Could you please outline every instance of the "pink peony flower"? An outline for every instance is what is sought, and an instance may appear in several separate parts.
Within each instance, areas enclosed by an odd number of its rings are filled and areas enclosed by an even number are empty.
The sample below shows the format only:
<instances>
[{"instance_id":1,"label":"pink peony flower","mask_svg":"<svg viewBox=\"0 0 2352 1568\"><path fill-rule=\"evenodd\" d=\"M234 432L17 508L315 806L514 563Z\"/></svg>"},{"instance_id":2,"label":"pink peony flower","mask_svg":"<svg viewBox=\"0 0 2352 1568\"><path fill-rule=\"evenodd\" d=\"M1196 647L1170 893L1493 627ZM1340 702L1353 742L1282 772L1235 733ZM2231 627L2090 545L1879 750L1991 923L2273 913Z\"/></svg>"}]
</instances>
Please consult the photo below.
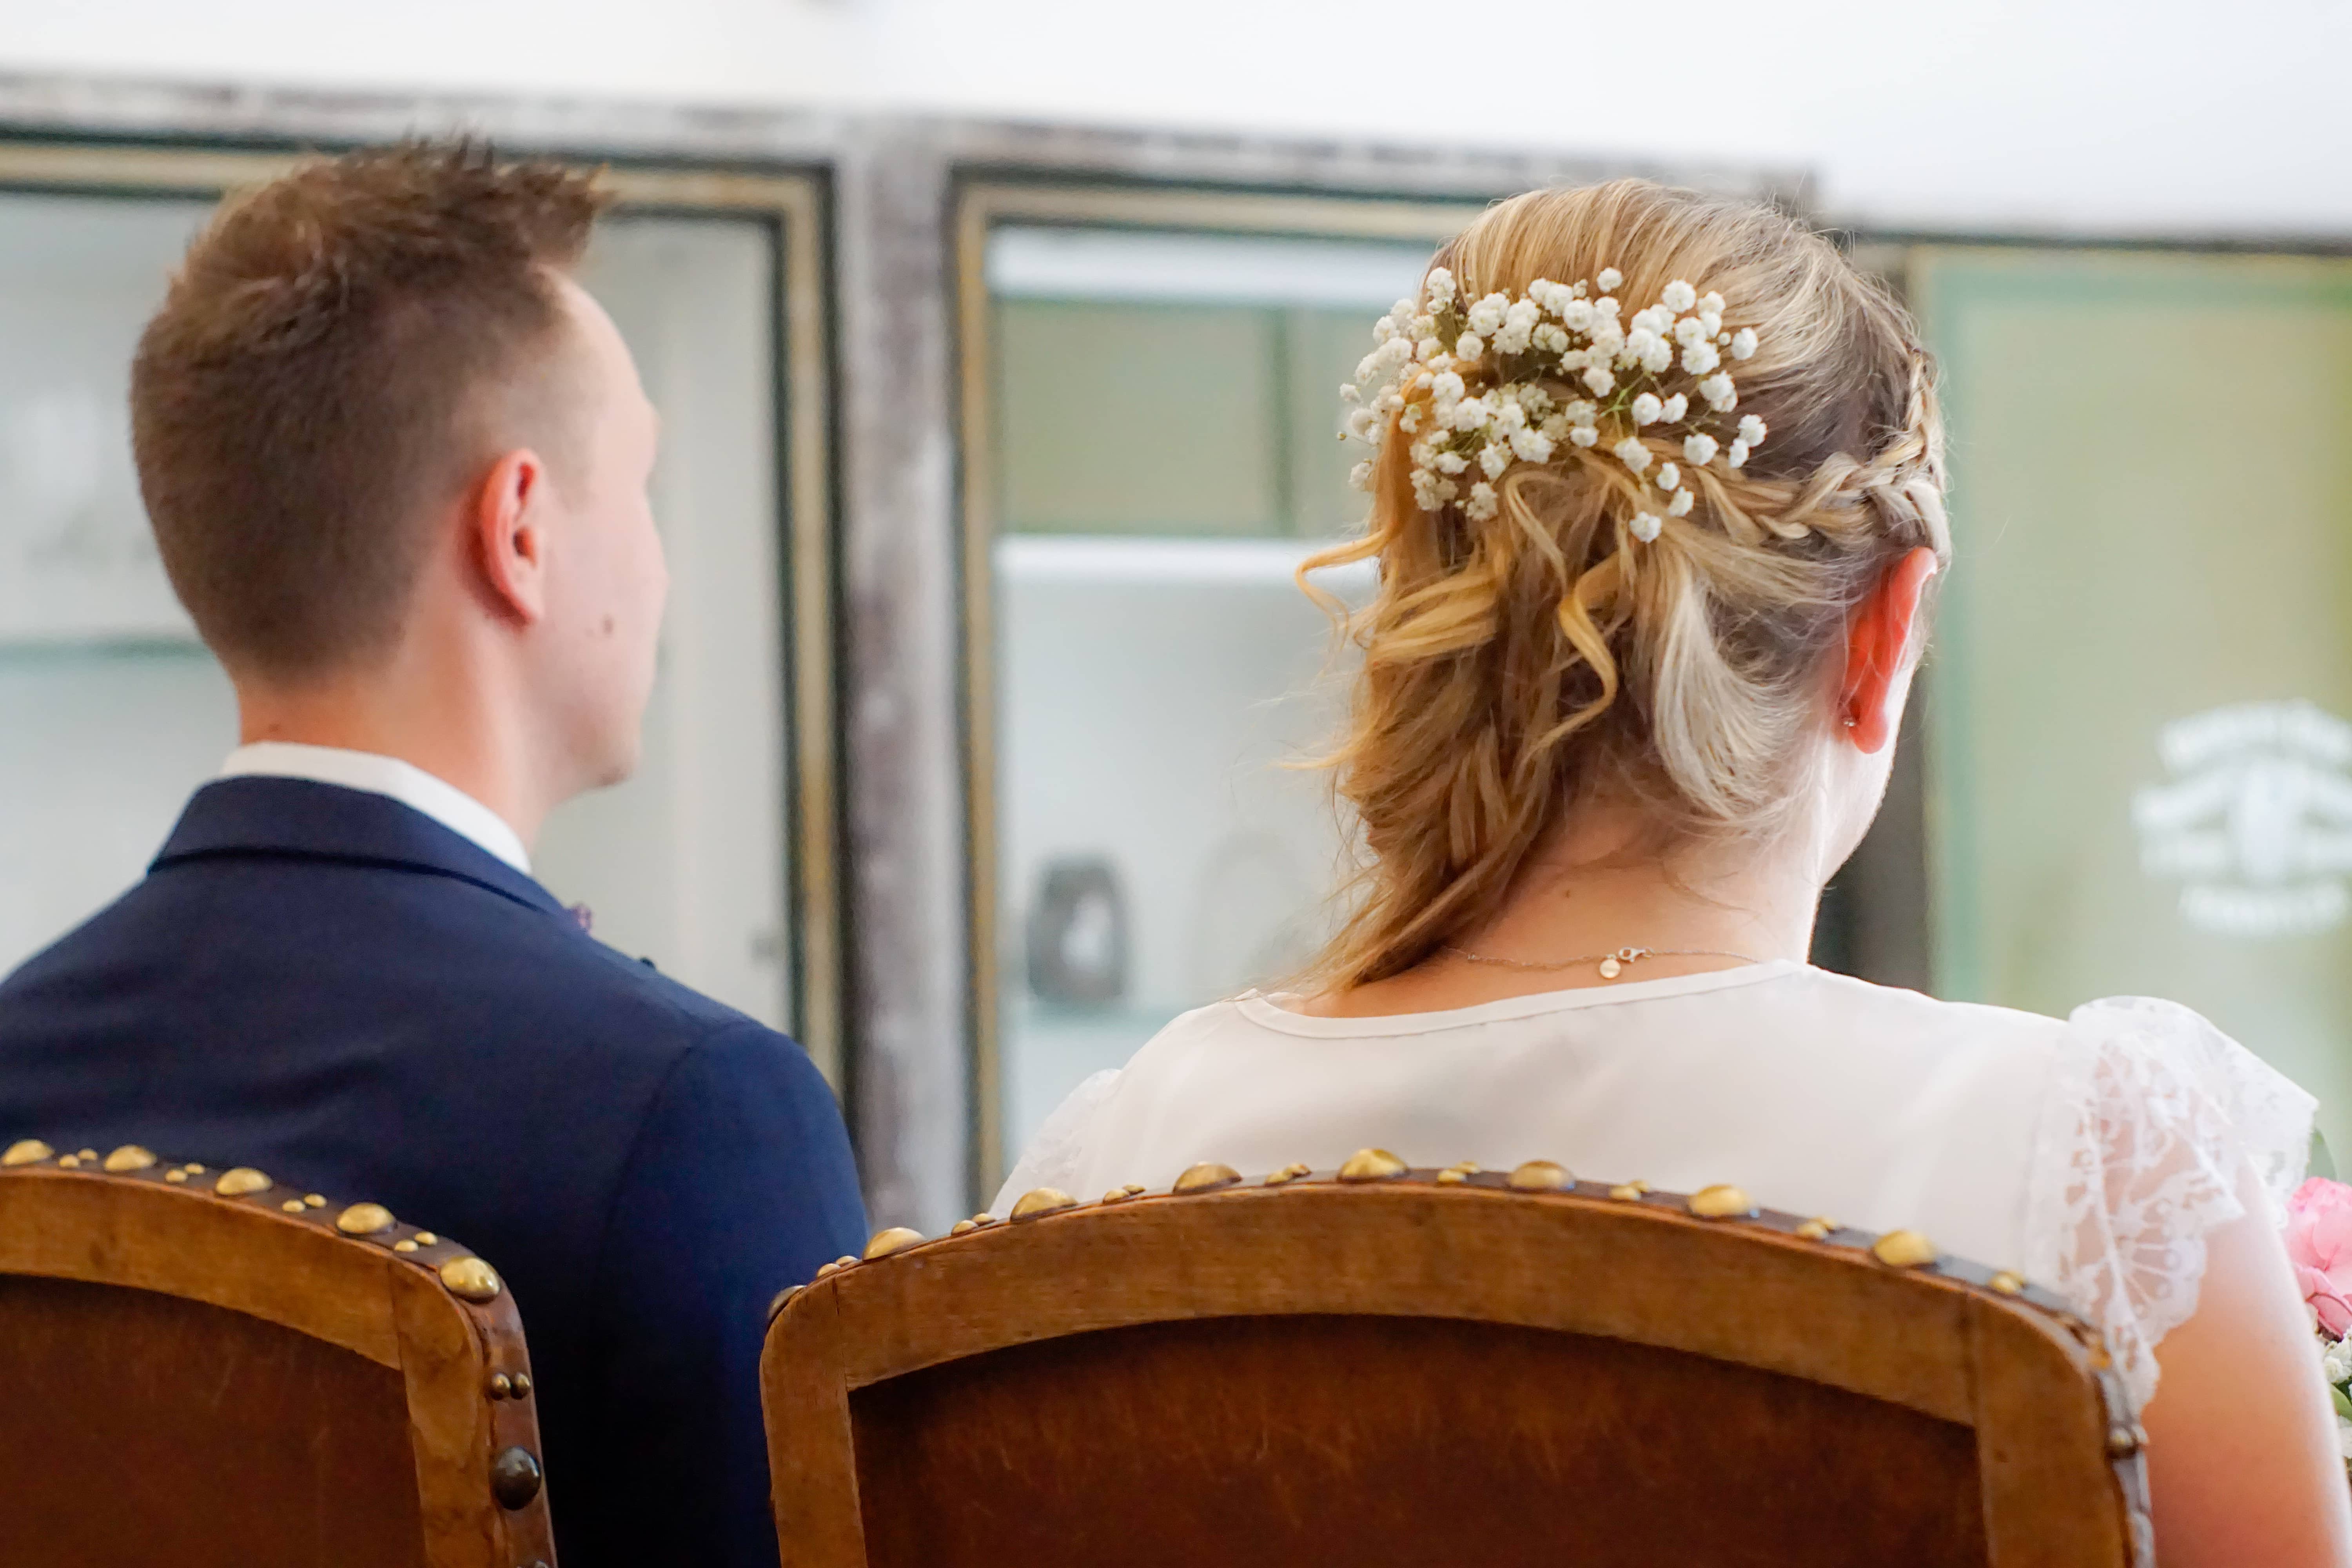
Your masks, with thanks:
<instances>
[{"instance_id":1,"label":"pink peony flower","mask_svg":"<svg viewBox=\"0 0 2352 1568\"><path fill-rule=\"evenodd\" d=\"M2352 1330L2352 1186L2315 1176L2306 1181L2290 1198L2284 1240L2306 1302L2327 1334L2340 1339Z\"/></svg>"}]
</instances>

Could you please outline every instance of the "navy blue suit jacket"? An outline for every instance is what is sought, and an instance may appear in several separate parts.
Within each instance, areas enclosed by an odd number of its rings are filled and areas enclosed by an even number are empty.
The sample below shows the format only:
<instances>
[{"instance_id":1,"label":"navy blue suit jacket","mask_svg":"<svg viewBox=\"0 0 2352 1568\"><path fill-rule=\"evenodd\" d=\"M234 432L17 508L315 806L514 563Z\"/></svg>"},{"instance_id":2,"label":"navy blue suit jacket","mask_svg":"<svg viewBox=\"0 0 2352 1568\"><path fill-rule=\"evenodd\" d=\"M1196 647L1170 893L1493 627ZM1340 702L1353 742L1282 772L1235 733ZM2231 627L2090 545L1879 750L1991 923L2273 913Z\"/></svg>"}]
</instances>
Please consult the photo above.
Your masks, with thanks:
<instances>
[{"instance_id":1,"label":"navy blue suit jacket","mask_svg":"<svg viewBox=\"0 0 2352 1568\"><path fill-rule=\"evenodd\" d=\"M827 1085L795 1043L600 944L539 884L424 815L387 797L306 781L238 777L201 788L142 883L0 984L0 1144L35 1135L64 1149L139 1143L170 1158L258 1166L283 1183L388 1205L402 1220L451 1236L493 1262L512 1289L532 1356L550 1500L563 1564L772 1568L776 1562L756 1373L770 1298L862 1242L866 1221L841 1115Z\"/></svg>"}]
</instances>

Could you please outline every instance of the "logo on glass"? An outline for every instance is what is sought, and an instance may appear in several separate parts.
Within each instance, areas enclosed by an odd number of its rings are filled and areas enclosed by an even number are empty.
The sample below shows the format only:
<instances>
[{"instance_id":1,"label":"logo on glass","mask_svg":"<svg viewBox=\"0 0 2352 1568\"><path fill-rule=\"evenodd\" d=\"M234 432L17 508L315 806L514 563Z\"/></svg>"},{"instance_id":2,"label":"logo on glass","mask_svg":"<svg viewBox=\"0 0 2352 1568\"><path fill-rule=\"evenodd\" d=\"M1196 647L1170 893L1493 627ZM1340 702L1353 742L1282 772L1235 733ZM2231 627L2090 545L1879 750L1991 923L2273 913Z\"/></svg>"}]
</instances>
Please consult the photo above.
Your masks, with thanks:
<instances>
[{"instance_id":1,"label":"logo on glass","mask_svg":"<svg viewBox=\"0 0 2352 1568\"><path fill-rule=\"evenodd\" d=\"M2230 705L2167 724L2158 734L2158 751L2171 780L2138 791L2131 806L2145 871L2154 877L2182 881L2179 910L2188 924L2210 933L2253 939L2307 935L2335 928L2352 913L2352 726L2305 700Z\"/></svg>"}]
</instances>

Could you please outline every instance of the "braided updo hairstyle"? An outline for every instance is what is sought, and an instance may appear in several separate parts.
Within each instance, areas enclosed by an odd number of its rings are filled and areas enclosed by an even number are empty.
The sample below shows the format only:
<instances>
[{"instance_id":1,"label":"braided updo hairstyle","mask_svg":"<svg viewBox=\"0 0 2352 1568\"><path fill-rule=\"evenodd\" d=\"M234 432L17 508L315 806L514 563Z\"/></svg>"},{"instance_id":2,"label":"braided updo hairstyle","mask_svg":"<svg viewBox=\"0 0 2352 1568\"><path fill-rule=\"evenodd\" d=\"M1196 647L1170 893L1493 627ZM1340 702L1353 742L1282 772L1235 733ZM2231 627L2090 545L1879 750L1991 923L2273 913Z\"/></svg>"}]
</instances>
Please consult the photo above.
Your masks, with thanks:
<instances>
[{"instance_id":1,"label":"braided updo hairstyle","mask_svg":"<svg viewBox=\"0 0 2352 1568\"><path fill-rule=\"evenodd\" d=\"M1497 479L1495 514L1475 521L1457 502L1424 512L1414 500L1407 443L1391 428L1371 472L1372 505L1364 536L1311 560L1304 570L1376 558L1378 593L1349 623L1363 658L1340 742L1327 760L1368 850L1352 913L1308 971L1312 981L1342 988L1395 975L1495 914L1528 856L1562 815L1596 800L1637 805L1663 849L1693 841L1773 834L1801 808L1849 618L1906 553L1923 545L1948 560L1940 429L1930 361L1903 308L1823 238L1769 207L1633 181L1531 193L1493 206L1437 256L1468 298L1620 270L1624 299L1653 300L1675 279L1723 295L1725 328L1754 328L1759 348L1738 367L1739 411L1761 416L1771 435L1740 469L1715 461L1689 469L1696 504L1646 543L1632 534L1633 519L1659 501L1610 449L1561 444L1546 462L1516 461Z\"/></svg>"}]
</instances>

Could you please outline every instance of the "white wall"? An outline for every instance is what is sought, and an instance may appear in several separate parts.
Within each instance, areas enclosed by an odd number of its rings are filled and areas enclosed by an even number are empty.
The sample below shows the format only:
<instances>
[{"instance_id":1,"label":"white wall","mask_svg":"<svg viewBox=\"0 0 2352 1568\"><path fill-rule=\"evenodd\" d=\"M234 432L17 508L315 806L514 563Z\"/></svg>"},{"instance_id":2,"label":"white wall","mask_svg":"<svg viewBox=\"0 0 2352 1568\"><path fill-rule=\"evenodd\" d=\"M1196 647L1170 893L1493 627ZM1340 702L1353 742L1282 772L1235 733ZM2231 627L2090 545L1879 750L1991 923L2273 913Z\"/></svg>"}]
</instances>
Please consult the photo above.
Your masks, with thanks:
<instances>
[{"instance_id":1,"label":"white wall","mask_svg":"<svg viewBox=\"0 0 2352 1568\"><path fill-rule=\"evenodd\" d=\"M0 70L100 73L198 80L624 97L763 106L886 107L1097 123L1368 135L1507 147L1702 155L1811 164L1831 210L1883 225L2352 235L2352 186L2340 75L2352 46L2352 0L2245 0L2221 9L2187 0L1680 0L1660 6L1402 0L0 0Z\"/></svg>"}]
</instances>

